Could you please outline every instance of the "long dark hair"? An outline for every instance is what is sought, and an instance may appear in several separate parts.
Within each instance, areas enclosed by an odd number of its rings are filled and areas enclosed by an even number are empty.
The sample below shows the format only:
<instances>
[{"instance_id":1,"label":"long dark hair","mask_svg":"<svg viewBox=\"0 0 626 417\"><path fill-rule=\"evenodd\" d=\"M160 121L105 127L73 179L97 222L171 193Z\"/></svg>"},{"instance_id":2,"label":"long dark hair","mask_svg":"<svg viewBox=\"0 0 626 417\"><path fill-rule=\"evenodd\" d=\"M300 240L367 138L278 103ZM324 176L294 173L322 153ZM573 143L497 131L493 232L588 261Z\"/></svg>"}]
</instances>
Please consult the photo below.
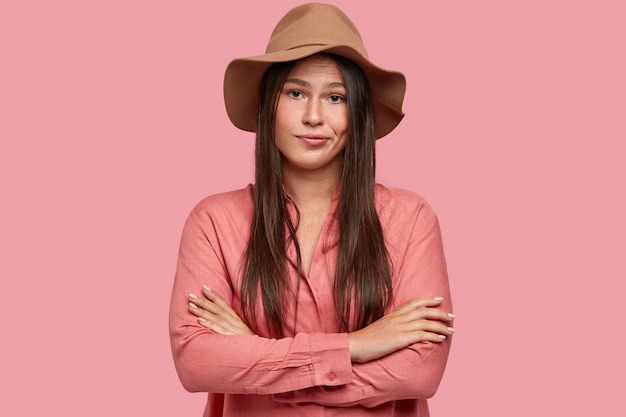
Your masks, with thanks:
<instances>
[{"instance_id":1,"label":"long dark hair","mask_svg":"<svg viewBox=\"0 0 626 417\"><path fill-rule=\"evenodd\" d=\"M334 286L334 300L338 323L343 332L362 328L383 316L392 298L391 268L379 219L374 206L375 171L375 115L366 77L360 67L350 60L340 56L325 54L333 58L337 64L346 87L349 116L349 139L343 152L339 199L337 211L340 234ZM287 294L297 297L298 288L291 288L288 277L286 247L286 227L295 245L299 267L301 263L299 245L295 235L296 229L288 213L282 183L281 155L274 141L275 114L280 91L295 62L273 64L266 72L261 85L256 135L254 209L250 238L247 248L242 278L241 297L242 307L246 321L254 326L256 302L259 287L268 326L273 335L283 337Z\"/></svg>"}]
</instances>

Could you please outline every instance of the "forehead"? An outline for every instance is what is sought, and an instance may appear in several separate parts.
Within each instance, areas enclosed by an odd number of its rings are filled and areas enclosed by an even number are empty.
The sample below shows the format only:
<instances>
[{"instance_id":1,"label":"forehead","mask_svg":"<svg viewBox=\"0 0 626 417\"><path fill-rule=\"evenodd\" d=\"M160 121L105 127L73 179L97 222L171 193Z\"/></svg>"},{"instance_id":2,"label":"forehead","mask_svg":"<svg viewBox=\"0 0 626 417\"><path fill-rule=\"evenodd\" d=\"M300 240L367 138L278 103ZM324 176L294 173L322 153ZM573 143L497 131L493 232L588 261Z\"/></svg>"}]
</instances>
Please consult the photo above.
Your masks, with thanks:
<instances>
[{"instance_id":1,"label":"forehead","mask_svg":"<svg viewBox=\"0 0 626 417\"><path fill-rule=\"evenodd\" d=\"M335 60L329 56L317 54L303 59L297 62L291 70L289 74L288 78L317 79L322 80L325 82L343 82L343 76Z\"/></svg>"}]
</instances>

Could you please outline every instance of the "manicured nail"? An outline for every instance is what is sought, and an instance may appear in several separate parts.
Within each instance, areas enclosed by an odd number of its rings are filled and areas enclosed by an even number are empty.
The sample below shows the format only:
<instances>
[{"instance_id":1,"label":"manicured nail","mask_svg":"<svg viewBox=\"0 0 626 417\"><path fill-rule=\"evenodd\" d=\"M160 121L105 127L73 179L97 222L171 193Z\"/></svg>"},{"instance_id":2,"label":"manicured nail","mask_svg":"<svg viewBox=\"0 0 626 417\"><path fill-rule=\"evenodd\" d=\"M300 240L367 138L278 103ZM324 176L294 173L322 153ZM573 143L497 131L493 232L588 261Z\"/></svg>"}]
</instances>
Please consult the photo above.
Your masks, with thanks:
<instances>
[{"instance_id":1,"label":"manicured nail","mask_svg":"<svg viewBox=\"0 0 626 417\"><path fill-rule=\"evenodd\" d=\"M204 318L200 317L199 316L198 321L201 323L206 323L206 320Z\"/></svg>"},{"instance_id":2,"label":"manicured nail","mask_svg":"<svg viewBox=\"0 0 626 417\"><path fill-rule=\"evenodd\" d=\"M455 329L451 327L448 327L447 330L452 333L456 332L455 331Z\"/></svg>"},{"instance_id":3,"label":"manicured nail","mask_svg":"<svg viewBox=\"0 0 626 417\"><path fill-rule=\"evenodd\" d=\"M211 292L211 290L207 285L203 285L203 289L207 292Z\"/></svg>"},{"instance_id":4,"label":"manicured nail","mask_svg":"<svg viewBox=\"0 0 626 417\"><path fill-rule=\"evenodd\" d=\"M452 319L456 318L456 315L452 313L448 313L448 317L452 318Z\"/></svg>"},{"instance_id":5,"label":"manicured nail","mask_svg":"<svg viewBox=\"0 0 626 417\"><path fill-rule=\"evenodd\" d=\"M446 338L446 336L444 335L438 335L438 339L439 337L440 339L445 340Z\"/></svg>"},{"instance_id":6,"label":"manicured nail","mask_svg":"<svg viewBox=\"0 0 626 417\"><path fill-rule=\"evenodd\" d=\"M434 297L434 300L439 301L443 301L443 297Z\"/></svg>"},{"instance_id":7,"label":"manicured nail","mask_svg":"<svg viewBox=\"0 0 626 417\"><path fill-rule=\"evenodd\" d=\"M189 296L190 299L197 300L198 298L198 296L192 293L190 293Z\"/></svg>"},{"instance_id":8,"label":"manicured nail","mask_svg":"<svg viewBox=\"0 0 626 417\"><path fill-rule=\"evenodd\" d=\"M192 309L196 309L198 308L195 304L191 303L189 303L189 305Z\"/></svg>"}]
</instances>

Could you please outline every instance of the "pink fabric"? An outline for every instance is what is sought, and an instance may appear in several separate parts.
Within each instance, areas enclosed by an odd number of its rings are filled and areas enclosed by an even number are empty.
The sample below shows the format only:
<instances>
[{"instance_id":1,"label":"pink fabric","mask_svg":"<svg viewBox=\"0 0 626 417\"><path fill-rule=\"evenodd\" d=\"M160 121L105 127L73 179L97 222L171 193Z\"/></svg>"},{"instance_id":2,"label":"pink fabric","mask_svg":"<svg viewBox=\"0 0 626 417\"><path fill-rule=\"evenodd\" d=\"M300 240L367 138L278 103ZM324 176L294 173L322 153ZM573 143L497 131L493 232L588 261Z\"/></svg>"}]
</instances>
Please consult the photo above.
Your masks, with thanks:
<instances>
[{"instance_id":1,"label":"pink fabric","mask_svg":"<svg viewBox=\"0 0 626 417\"><path fill-rule=\"evenodd\" d=\"M189 292L199 294L204 284L231 303L236 312L241 315L239 292L241 267L252 215L252 185L244 189L208 197L193 209L184 227L170 309L170 334L175 365L182 384L188 391L209 393L204 416L377 416L429 416L426 399L435 393L442 377L449 352L450 338L442 343L417 343L380 359L362 364L350 362L347 333L340 333L336 322L331 290L337 251L338 229L334 214L338 198L333 198L333 209L327 218L314 255L309 275L301 279L297 323L293 323L295 300L290 300L291 313L286 317L287 333L295 336L277 340L269 338L262 309L257 310L258 336L223 336L201 327L187 309ZM378 185L376 189L376 205L393 265L394 301L390 311L411 299L428 296L444 296L443 308L452 311L447 275L438 221L433 211L423 198L414 193ZM297 276L294 247L291 243L288 249L290 275L294 289Z\"/></svg>"}]
</instances>

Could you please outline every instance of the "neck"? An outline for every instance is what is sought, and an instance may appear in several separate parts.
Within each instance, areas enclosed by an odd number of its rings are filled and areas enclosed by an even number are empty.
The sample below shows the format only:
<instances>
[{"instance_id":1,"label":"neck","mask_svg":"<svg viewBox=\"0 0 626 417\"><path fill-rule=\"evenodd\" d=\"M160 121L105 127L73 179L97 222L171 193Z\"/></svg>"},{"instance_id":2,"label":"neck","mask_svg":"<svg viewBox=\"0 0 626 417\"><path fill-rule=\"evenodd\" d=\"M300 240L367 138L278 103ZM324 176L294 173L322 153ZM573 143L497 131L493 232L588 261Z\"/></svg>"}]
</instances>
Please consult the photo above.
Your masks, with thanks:
<instances>
[{"instance_id":1,"label":"neck","mask_svg":"<svg viewBox=\"0 0 626 417\"><path fill-rule=\"evenodd\" d=\"M325 202L329 202L340 181L339 169L331 169L321 172L317 171L313 173L302 170L293 170L283 166L283 185L287 193L299 207L311 204Z\"/></svg>"}]
</instances>

